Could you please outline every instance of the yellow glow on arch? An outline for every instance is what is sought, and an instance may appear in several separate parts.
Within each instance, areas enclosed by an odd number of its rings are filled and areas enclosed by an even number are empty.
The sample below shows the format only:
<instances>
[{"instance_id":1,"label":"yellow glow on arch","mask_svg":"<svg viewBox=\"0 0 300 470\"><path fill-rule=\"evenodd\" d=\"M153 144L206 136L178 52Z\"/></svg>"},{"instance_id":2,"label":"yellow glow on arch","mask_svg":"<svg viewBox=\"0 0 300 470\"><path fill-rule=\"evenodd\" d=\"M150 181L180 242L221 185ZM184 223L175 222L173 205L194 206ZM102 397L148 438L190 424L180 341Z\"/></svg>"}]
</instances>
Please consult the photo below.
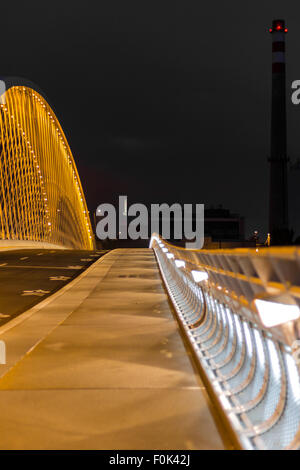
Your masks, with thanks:
<instances>
[{"instance_id":1,"label":"yellow glow on arch","mask_svg":"<svg viewBox=\"0 0 300 470\"><path fill-rule=\"evenodd\" d=\"M85 199L80 180L72 154L66 138L55 114L44 98L37 92L31 88L24 86L12 86L1 96L0 113L0 239L41 241L76 249L94 249L94 238Z\"/></svg>"}]
</instances>

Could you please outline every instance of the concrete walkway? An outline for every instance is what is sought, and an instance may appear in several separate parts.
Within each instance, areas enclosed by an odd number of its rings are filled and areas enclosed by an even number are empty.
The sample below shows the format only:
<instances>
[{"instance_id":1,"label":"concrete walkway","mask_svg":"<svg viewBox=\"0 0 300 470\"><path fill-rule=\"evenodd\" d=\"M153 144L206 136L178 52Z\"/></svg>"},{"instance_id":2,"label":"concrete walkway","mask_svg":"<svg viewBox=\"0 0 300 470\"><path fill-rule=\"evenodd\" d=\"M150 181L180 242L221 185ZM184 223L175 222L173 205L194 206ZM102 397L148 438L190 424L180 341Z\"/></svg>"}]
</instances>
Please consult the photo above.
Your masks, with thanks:
<instances>
[{"instance_id":1,"label":"concrete walkway","mask_svg":"<svg viewBox=\"0 0 300 470\"><path fill-rule=\"evenodd\" d=\"M0 365L0 449L222 449L223 445L209 410L205 389L193 367L163 287L153 252L146 249L124 249L111 252L98 261L77 279L22 318L12 328L3 330L0 339L5 340L7 347L7 365Z\"/></svg>"}]
</instances>

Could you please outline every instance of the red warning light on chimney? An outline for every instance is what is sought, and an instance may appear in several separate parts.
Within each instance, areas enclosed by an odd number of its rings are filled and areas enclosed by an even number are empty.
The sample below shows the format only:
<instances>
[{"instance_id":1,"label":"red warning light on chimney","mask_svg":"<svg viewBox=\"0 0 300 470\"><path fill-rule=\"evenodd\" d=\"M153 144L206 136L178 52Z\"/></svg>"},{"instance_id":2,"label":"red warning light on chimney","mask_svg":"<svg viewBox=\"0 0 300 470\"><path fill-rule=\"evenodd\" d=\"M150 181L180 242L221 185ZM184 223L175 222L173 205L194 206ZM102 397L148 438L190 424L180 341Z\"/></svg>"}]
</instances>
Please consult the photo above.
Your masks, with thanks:
<instances>
[{"instance_id":1,"label":"red warning light on chimney","mask_svg":"<svg viewBox=\"0 0 300 470\"><path fill-rule=\"evenodd\" d=\"M283 20L274 20L272 26L272 28L269 28L269 32L271 33L278 32L282 32L287 33L289 29L285 28L285 21Z\"/></svg>"}]
</instances>

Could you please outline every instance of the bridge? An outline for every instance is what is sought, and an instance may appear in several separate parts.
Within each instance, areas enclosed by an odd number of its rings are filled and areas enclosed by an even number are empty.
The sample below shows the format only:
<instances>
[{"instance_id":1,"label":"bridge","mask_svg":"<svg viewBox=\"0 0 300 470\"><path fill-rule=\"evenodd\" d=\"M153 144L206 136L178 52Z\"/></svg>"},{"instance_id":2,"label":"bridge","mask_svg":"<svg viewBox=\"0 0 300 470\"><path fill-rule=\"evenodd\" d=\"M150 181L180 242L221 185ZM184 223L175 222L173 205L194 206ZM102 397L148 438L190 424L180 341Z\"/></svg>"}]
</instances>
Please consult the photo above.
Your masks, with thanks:
<instances>
[{"instance_id":1,"label":"bridge","mask_svg":"<svg viewBox=\"0 0 300 470\"><path fill-rule=\"evenodd\" d=\"M68 142L54 112L40 92L33 88L33 84L20 80L8 78L2 81L2 91L0 109L1 154L0 219L0 232L2 240L15 240L30 241L68 248L93 249L94 244L89 216L80 180Z\"/></svg>"},{"instance_id":2,"label":"bridge","mask_svg":"<svg viewBox=\"0 0 300 470\"><path fill-rule=\"evenodd\" d=\"M58 120L42 92L29 83L6 78L0 104L0 166L1 176L0 199L0 338L1 344L0 385L1 449L300 449L300 385L299 381L300 309L300 251L296 247L219 250L192 250L176 247L153 233L149 249L119 249L108 251L96 248L87 207L73 156Z\"/></svg>"}]
</instances>

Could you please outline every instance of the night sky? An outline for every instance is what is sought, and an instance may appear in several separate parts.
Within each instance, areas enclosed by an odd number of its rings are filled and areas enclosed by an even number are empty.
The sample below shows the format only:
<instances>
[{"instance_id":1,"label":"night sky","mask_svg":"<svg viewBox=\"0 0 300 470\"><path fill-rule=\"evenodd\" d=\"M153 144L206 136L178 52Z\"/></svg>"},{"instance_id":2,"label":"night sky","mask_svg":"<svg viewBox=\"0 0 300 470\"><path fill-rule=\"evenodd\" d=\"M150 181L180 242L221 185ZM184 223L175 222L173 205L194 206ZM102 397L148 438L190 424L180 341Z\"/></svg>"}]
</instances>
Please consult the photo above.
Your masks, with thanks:
<instances>
[{"instance_id":1,"label":"night sky","mask_svg":"<svg viewBox=\"0 0 300 470\"><path fill-rule=\"evenodd\" d=\"M246 217L247 232L259 229L263 234L267 229L268 203L268 162L270 135L271 78L271 39L268 29L275 18L285 18L289 29L287 37L287 79L288 151L292 161L300 156L300 108L290 102L290 86L292 81L300 78L300 4L294 1L253 1L205 2L190 0L154 1L108 0L76 2L66 0L42 2L28 0L1 5L1 74L25 77L36 83L45 93L53 106L68 139L80 174L90 211L103 202L115 202L119 194L127 194L130 202L204 203L207 207L220 204Z\"/></svg>"}]
</instances>

